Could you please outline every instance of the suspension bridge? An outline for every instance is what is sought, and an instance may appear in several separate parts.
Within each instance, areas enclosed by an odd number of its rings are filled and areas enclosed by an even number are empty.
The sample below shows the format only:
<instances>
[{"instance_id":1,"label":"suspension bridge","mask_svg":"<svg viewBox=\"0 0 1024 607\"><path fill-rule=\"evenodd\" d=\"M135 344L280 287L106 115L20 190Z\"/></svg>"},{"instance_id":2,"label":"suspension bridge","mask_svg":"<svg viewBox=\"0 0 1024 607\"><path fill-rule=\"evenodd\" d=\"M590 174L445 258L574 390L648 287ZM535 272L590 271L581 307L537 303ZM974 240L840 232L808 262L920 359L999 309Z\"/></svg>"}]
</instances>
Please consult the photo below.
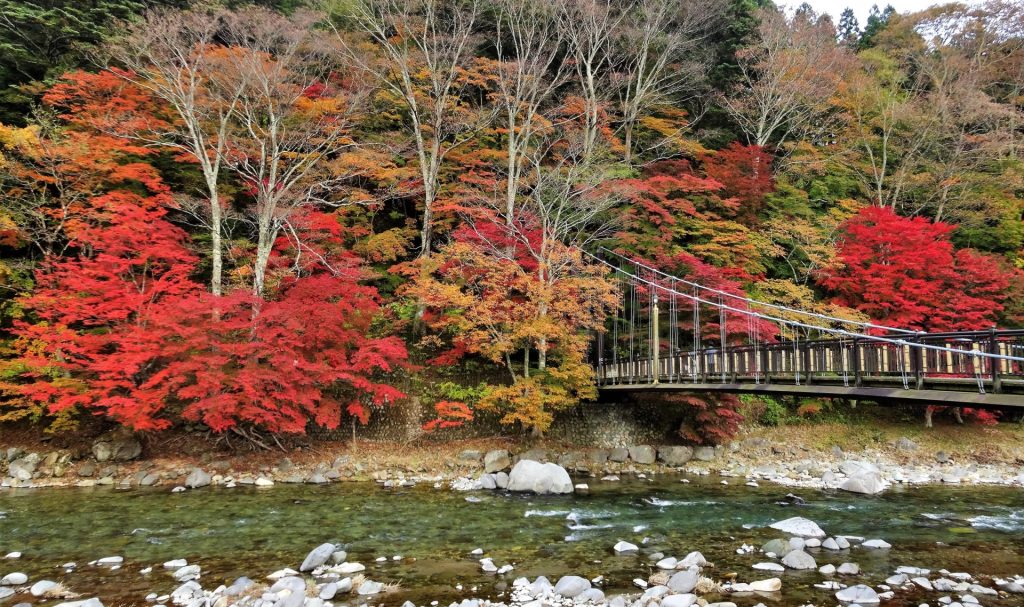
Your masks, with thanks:
<instances>
[{"instance_id":1,"label":"suspension bridge","mask_svg":"<svg viewBox=\"0 0 1024 607\"><path fill-rule=\"evenodd\" d=\"M604 393L685 392L761 393L954 406L1024 408L1024 330L997 330L927 333L808 311L759 300L670 275L641 262L602 248L598 255L585 253L593 262L605 265L620 285L620 303L604 332L596 334L591 353L600 390Z\"/></svg>"}]
</instances>

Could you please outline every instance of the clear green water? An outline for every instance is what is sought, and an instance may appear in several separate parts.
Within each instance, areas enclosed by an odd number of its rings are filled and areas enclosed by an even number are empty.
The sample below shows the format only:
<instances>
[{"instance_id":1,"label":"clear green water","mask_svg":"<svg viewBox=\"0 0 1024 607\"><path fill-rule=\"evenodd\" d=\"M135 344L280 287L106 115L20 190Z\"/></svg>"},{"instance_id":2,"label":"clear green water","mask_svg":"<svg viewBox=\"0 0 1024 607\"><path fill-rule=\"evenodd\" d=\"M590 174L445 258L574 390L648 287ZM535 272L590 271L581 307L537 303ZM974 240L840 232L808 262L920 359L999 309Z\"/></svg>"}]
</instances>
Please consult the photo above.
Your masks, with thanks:
<instances>
[{"instance_id":1,"label":"clear green water","mask_svg":"<svg viewBox=\"0 0 1024 607\"><path fill-rule=\"evenodd\" d=\"M75 591L99 595L108 605L141 604L146 593L172 591L175 581L158 566L148 577L138 573L144 567L180 557L203 566L205 588L244 574L256 579L284 566L296 567L311 548L327 540L345 545L352 559L366 564L371 579L401 583L402 591L385 597L385 604L478 596L501 597L500 579L481 573L471 550L480 546L499 566L511 561L516 568L507 581L518 575L555 577L567 573L606 577L605 591L632 590L631 579L652 573L647 557L613 557L610 547L621 538L675 556L698 550L715 563L714 577L737 571L742 582L771 576L749 569L763 557L734 554L742 542L760 544L779 535L765 525L797 514L816 520L828 533L880 537L894 544L892 551L817 552L818 564L854 561L865 571L860 580L879 583L901 564L987 575L1024 574L1024 490L1017 488L934 487L892 490L878 497L801 490L809 505L800 507L777 505L789 489L768 485L750 489L734 478L724 487L715 479L696 479L685 485L676 477L663 477L654 482L633 479L609 484L591 480L590 495L537 497L493 492L457 493L422 487L388 490L369 483L200 490L171 495L166 489L118 491L110 488L0 491L0 555L17 550L26 554L20 561L0 561L0 575L20 569L35 579L61 579ZM810 588L823 578L817 572L783 574L783 592L774 605L835 604L830 592ZM85 565L88 561L111 555L123 555L126 565L118 572ZM938 594L899 594L890 605L916 605L923 599L935 604ZM375 563L376 556L404 556L401 562ZM734 598L739 605L754 605L765 597ZM80 566L66 575L59 566L72 560ZM985 606L1015 603L982 597Z\"/></svg>"}]
</instances>

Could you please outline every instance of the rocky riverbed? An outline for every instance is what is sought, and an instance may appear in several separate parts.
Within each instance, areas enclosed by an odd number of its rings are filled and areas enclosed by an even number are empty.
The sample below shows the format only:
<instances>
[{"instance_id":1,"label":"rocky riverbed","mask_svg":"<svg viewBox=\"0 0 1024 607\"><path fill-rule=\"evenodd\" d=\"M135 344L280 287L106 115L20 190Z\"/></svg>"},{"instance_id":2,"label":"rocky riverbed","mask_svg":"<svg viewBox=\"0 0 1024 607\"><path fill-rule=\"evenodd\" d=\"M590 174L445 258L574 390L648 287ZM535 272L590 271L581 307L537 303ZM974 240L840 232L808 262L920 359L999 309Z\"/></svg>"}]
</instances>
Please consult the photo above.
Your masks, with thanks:
<instances>
[{"instance_id":1,"label":"rocky riverbed","mask_svg":"<svg viewBox=\"0 0 1024 607\"><path fill-rule=\"evenodd\" d=\"M632 579L633 591L605 592L605 576L563 575L553 581L542 575L531 579L517 575L513 564L498 566L481 548L470 551L465 558L473 560L494 580L487 588L456 583L455 589L469 597L449 604L455 607L537 607L581 605L612 607L732 607L740 605L797 604L786 600L787 592L809 584L831 598L817 604L842 605L912 604L957 607L1020 605L1024 600L1024 576L999 576L978 572L933 570L910 563L895 565L884 579L864 573L857 560L871 559L894 548L887 540L828 532L812 520L798 516L776 521L767 526L778 536L761 545L739 539L735 552L748 558L746 568L731 571L716 566L699 551L676 555L622 541L608 548L608 554L637 560L649 574ZM179 558L159 564L128 563L122 556L108 556L83 564L69 562L58 566L67 575L79 568L132 569L145 578L174 581L170 592L153 591L133 602L138 605L197 607L323 607L353 604L399 604L400 584L372 578L365 564L356 561L339 545L326 542L312 549L296 567L239 577L227 583L207 583L202 565ZM55 607L104 607L102 601L54 579L32 579L25 573L13 571L0 577L0 601L23 607L36 603L60 601ZM7 554L0 567L14 569L22 555L16 552ZM380 556L375 561L402 564L403 555ZM439 600L425 600L419 606L439 606ZM403 607L417 607L417 603L405 600ZM392 579L401 570L392 569Z\"/></svg>"}]
</instances>

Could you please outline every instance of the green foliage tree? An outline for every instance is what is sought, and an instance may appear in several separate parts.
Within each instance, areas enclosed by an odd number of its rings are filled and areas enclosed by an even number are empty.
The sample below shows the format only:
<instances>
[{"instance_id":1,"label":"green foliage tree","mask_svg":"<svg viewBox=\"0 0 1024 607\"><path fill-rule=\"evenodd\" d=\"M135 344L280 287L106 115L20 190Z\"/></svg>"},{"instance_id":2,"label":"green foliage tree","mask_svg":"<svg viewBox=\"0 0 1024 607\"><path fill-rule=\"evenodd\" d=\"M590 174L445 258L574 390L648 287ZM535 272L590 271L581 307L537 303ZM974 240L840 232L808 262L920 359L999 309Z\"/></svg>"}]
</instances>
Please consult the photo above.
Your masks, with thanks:
<instances>
[{"instance_id":1,"label":"green foliage tree","mask_svg":"<svg viewBox=\"0 0 1024 607\"><path fill-rule=\"evenodd\" d=\"M841 14L837 32L839 41L843 44L850 48L856 48L859 43L861 33L859 23L852 9L847 7Z\"/></svg>"}]
</instances>

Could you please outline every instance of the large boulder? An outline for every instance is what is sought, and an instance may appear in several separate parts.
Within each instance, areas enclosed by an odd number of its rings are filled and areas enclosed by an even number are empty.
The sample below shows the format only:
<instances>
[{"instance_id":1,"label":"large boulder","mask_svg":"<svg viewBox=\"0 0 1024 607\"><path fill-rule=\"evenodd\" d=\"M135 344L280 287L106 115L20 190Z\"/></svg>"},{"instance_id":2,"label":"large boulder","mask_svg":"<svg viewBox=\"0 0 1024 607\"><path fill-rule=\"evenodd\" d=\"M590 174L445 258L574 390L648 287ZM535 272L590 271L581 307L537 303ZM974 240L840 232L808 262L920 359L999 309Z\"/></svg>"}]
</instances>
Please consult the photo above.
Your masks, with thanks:
<instances>
[{"instance_id":1,"label":"large boulder","mask_svg":"<svg viewBox=\"0 0 1024 607\"><path fill-rule=\"evenodd\" d=\"M40 460L39 454L30 454L30 455L11 461L8 466L8 476L21 481L27 481L32 479L35 473Z\"/></svg>"},{"instance_id":2,"label":"large boulder","mask_svg":"<svg viewBox=\"0 0 1024 607\"><path fill-rule=\"evenodd\" d=\"M519 492L532 492L540 494L561 494L573 492L573 483L566 470L557 464L550 463L542 464L536 461L521 459L513 468L509 476L508 490Z\"/></svg>"},{"instance_id":3,"label":"large boulder","mask_svg":"<svg viewBox=\"0 0 1024 607\"><path fill-rule=\"evenodd\" d=\"M507 450L494 450L488 451L484 457L484 467L486 473L495 473L506 469L511 466L511 458Z\"/></svg>"},{"instance_id":4,"label":"large boulder","mask_svg":"<svg viewBox=\"0 0 1024 607\"><path fill-rule=\"evenodd\" d=\"M867 472L847 478L839 487L842 490L850 492L871 495L880 493L890 486L877 472Z\"/></svg>"},{"instance_id":5,"label":"large boulder","mask_svg":"<svg viewBox=\"0 0 1024 607\"><path fill-rule=\"evenodd\" d=\"M211 476L200 468L195 468L188 476L184 483L186 487L195 489L210 485L211 481Z\"/></svg>"},{"instance_id":6,"label":"large boulder","mask_svg":"<svg viewBox=\"0 0 1024 607\"><path fill-rule=\"evenodd\" d=\"M97 462L118 461L129 461L139 458L142 452L142 444L133 434L122 431L101 436L92 446L92 452Z\"/></svg>"},{"instance_id":7,"label":"large boulder","mask_svg":"<svg viewBox=\"0 0 1024 607\"><path fill-rule=\"evenodd\" d=\"M703 446L695 448L693 457L700 461L708 462L714 460L716 456L716 452L714 448L709 446Z\"/></svg>"},{"instance_id":8,"label":"large boulder","mask_svg":"<svg viewBox=\"0 0 1024 607\"><path fill-rule=\"evenodd\" d=\"M630 446L628 449L630 459L635 462L641 464L653 464L656 460L656 452L653 446L646 445Z\"/></svg>"},{"instance_id":9,"label":"large boulder","mask_svg":"<svg viewBox=\"0 0 1024 607\"><path fill-rule=\"evenodd\" d=\"M664 446L658 449L658 459L668 466L680 466L689 462L693 457L693 448L686 446Z\"/></svg>"},{"instance_id":10,"label":"large boulder","mask_svg":"<svg viewBox=\"0 0 1024 607\"><path fill-rule=\"evenodd\" d=\"M772 528L794 536L809 538L824 538L828 536L814 521L801 517L791 517L791 518L773 523L769 526Z\"/></svg>"}]
</instances>

